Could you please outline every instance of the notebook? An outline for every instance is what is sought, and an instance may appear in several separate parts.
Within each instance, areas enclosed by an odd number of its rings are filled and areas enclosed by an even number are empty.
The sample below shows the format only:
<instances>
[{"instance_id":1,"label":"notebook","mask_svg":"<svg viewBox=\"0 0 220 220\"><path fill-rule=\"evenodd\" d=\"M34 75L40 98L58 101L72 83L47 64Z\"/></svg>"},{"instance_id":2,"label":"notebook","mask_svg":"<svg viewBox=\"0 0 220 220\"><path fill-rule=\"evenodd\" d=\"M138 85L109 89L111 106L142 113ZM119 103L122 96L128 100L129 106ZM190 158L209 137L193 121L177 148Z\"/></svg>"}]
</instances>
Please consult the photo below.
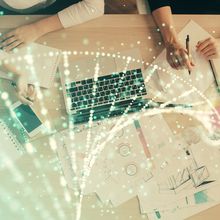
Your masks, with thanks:
<instances>
[{"instance_id":1,"label":"notebook","mask_svg":"<svg viewBox=\"0 0 220 220\"><path fill-rule=\"evenodd\" d=\"M8 128L5 123L1 120L0 121L0 147L1 151L0 158L0 168L3 168L8 162L9 161L11 162L17 160L24 152L24 147L20 144L12 133Z\"/></svg>"},{"instance_id":2,"label":"notebook","mask_svg":"<svg viewBox=\"0 0 220 220\"><path fill-rule=\"evenodd\" d=\"M61 51L57 49L36 43L32 43L28 46L20 49L11 53L7 53L3 51L0 51L0 61L3 59L13 63L13 66L16 66L17 70L22 73L27 75L27 80L29 84L36 84L44 88L50 88L54 80L58 65L60 59ZM6 73L0 72L0 78L10 79L9 78Z\"/></svg>"}]
</instances>

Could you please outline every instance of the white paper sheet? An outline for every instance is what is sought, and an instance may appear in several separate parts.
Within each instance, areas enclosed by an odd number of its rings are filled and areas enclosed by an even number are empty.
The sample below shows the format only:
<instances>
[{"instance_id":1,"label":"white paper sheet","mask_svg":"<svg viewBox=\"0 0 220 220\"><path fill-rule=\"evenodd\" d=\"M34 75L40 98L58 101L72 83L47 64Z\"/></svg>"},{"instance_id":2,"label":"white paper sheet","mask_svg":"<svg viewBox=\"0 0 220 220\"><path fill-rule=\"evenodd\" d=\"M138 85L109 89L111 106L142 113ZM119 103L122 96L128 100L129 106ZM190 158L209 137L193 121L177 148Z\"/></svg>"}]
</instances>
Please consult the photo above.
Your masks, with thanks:
<instances>
[{"instance_id":1,"label":"white paper sheet","mask_svg":"<svg viewBox=\"0 0 220 220\"><path fill-rule=\"evenodd\" d=\"M151 73L153 68L155 73L159 76L160 82L158 82L163 89L161 97L167 101L171 101L174 103L191 103L203 100L203 99L199 93L204 93L208 88L214 81L214 80L209 63L200 55L195 51L197 42L205 39L212 36L196 23L194 21L190 21L179 34L179 38L183 45L185 45L186 36L189 34L190 36L190 48L194 62L195 62L195 66L190 75L189 76L188 70L178 70L172 69L166 60L166 51L164 50L157 58L153 63L146 71L151 71ZM171 73L169 75L167 71ZM155 67L158 66L158 68Z\"/></svg>"},{"instance_id":2,"label":"white paper sheet","mask_svg":"<svg viewBox=\"0 0 220 220\"><path fill-rule=\"evenodd\" d=\"M27 76L27 80L29 84L36 84L40 86L40 87L49 88L52 86L57 69L60 58L60 51L57 49L35 43L32 43L28 46L20 49L14 52L10 53L5 53L4 51L0 51L0 61L4 60L8 61L10 65L15 66L18 71ZM0 77L7 78L7 76L3 73L2 75L0 72Z\"/></svg>"}]
</instances>

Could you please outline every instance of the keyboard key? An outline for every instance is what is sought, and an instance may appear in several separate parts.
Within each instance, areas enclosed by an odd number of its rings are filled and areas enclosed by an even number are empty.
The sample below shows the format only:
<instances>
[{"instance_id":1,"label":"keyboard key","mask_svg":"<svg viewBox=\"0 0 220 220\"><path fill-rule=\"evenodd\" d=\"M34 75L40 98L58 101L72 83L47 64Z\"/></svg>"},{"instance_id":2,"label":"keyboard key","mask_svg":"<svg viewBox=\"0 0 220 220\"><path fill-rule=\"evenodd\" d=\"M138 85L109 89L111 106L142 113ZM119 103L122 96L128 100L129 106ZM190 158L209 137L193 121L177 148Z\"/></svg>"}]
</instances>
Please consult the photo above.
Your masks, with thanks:
<instances>
[{"instance_id":1,"label":"keyboard key","mask_svg":"<svg viewBox=\"0 0 220 220\"><path fill-rule=\"evenodd\" d=\"M92 89L88 89L87 92L89 94L93 92L93 90Z\"/></svg>"},{"instance_id":2,"label":"keyboard key","mask_svg":"<svg viewBox=\"0 0 220 220\"><path fill-rule=\"evenodd\" d=\"M104 85L104 81L101 81L99 84L99 86L103 86Z\"/></svg>"},{"instance_id":3,"label":"keyboard key","mask_svg":"<svg viewBox=\"0 0 220 220\"><path fill-rule=\"evenodd\" d=\"M77 93L75 92L73 93L67 93L67 97L72 97L72 98L77 96Z\"/></svg>"},{"instance_id":4,"label":"keyboard key","mask_svg":"<svg viewBox=\"0 0 220 220\"><path fill-rule=\"evenodd\" d=\"M93 82L93 80L91 79L87 79L86 82L86 84L92 84Z\"/></svg>"},{"instance_id":5,"label":"keyboard key","mask_svg":"<svg viewBox=\"0 0 220 220\"><path fill-rule=\"evenodd\" d=\"M74 109L78 106L77 105L76 103L72 103L71 108Z\"/></svg>"},{"instance_id":6,"label":"keyboard key","mask_svg":"<svg viewBox=\"0 0 220 220\"><path fill-rule=\"evenodd\" d=\"M83 86L84 89L88 89L89 88L88 84L87 84Z\"/></svg>"},{"instance_id":7,"label":"keyboard key","mask_svg":"<svg viewBox=\"0 0 220 220\"><path fill-rule=\"evenodd\" d=\"M79 99L80 98L76 97L72 100L75 102L79 101Z\"/></svg>"},{"instance_id":8,"label":"keyboard key","mask_svg":"<svg viewBox=\"0 0 220 220\"><path fill-rule=\"evenodd\" d=\"M77 91L78 90L77 87L72 87L74 88L66 89L67 94L68 93L71 93Z\"/></svg>"}]
</instances>

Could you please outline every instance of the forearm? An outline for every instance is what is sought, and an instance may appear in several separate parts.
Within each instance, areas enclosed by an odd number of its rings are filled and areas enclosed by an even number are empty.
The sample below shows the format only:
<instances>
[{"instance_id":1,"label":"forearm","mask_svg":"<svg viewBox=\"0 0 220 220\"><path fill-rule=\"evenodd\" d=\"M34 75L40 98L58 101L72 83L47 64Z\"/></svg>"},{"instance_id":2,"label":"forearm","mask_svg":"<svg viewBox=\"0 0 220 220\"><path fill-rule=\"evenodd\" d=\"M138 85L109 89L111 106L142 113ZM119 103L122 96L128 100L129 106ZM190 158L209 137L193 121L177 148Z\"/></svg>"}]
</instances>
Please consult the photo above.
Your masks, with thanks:
<instances>
[{"instance_id":1,"label":"forearm","mask_svg":"<svg viewBox=\"0 0 220 220\"><path fill-rule=\"evenodd\" d=\"M59 15L54 15L49 17L38 21L35 23L34 24L37 30L39 30L39 31L41 35L42 36L48 33L62 29L63 27L58 16Z\"/></svg>"},{"instance_id":2,"label":"forearm","mask_svg":"<svg viewBox=\"0 0 220 220\"><path fill-rule=\"evenodd\" d=\"M177 34L174 27L174 23L173 21L172 14L171 10L169 6L165 6L157 9L152 13L155 21L160 30L162 37L164 41L165 45L168 44L172 43L177 41Z\"/></svg>"}]
</instances>

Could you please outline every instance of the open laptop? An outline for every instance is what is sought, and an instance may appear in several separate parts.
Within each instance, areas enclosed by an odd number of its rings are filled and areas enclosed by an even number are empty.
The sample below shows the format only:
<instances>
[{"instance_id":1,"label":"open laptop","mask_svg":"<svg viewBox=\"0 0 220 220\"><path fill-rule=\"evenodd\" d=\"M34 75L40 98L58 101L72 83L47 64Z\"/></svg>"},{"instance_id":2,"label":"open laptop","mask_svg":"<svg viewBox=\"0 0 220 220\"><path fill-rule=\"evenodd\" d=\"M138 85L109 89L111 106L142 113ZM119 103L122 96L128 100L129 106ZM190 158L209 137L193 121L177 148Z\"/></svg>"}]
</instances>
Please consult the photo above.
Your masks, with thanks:
<instances>
[{"instance_id":1,"label":"open laptop","mask_svg":"<svg viewBox=\"0 0 220 220\"><path fill-rule=\"evenodd\" d=\"M59 69L67 113L73 116L74 123L84 123L93 120L99 120L129 113L140 111L148 102L148 95L147 86L144 81L146 77L143 72L141 58L138 50L134 50L125 52L119 56L121 58L113 58L109 56L96 58L92 57L85 59L74 61L64 59L60 64ZM128 61L127 57L131 57L130 62Z\"/></svg>"}]
</instances>

